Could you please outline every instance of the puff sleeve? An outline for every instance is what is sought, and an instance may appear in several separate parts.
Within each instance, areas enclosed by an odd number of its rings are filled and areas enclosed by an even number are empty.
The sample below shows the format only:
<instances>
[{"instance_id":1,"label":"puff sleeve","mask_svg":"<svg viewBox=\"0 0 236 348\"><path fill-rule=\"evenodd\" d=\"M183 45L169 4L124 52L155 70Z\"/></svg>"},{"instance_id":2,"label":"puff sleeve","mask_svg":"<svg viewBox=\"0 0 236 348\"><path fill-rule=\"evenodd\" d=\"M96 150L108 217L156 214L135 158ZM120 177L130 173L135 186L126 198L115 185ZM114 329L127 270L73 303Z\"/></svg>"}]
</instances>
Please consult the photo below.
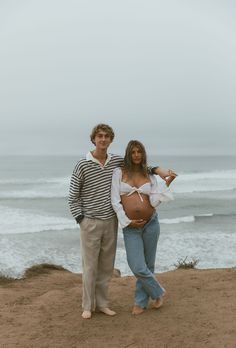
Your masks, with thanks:
<instances>
[{"instance_id":1,"label":"puff sleeve","mask_svg":"<svg viewBox=\"0 0 236 348\"><path fill-rule=\"evenodd\" d=\"M170 190L167 186L165 182L166 181L161 182L157 182L155 175L151 175L150 177L151 181L151 190L149 200L150 198L150 204L155 208L162 202L167 202L173 200L173 195Z\"/></svg>"}]
</instances>

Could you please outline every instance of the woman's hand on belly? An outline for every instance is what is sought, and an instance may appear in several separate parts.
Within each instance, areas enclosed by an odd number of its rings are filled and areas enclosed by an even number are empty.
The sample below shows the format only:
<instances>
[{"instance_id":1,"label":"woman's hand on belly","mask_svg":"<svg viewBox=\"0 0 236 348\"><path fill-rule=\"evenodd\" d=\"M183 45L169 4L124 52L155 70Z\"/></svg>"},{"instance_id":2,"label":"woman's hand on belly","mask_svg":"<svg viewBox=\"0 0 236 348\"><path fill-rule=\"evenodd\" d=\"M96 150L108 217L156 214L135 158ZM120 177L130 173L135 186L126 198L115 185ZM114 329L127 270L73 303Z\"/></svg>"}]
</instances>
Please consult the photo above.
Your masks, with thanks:
<instances>
[{"instance_id":1,"label":"woman's hand on belly","mask_svg":"<svg viewBox=\"0 0 236 348\"><path fill-rule=\"evenodd\" d=\"M121 195L121 202L123 206L125 212L129 219L133 221L145 221L147 222L153 214L154 210L150 203L149 198L146 194L141 194L142 198L142 202L139 195L136 192L129 196L125 195Z\"/></svg>"},{"instance_id":2,"label":"woman's hand on belly","mask_svg":"<svg viewBox=\"0 0 236 348\"><path fill-rule=\"evenodd\" d=\"M132 220L130 224L129 223L128 227L135 228L141 228L145 225L147 221L142 219L135 219L137 220Z\"/></svg>"}]
</instances>

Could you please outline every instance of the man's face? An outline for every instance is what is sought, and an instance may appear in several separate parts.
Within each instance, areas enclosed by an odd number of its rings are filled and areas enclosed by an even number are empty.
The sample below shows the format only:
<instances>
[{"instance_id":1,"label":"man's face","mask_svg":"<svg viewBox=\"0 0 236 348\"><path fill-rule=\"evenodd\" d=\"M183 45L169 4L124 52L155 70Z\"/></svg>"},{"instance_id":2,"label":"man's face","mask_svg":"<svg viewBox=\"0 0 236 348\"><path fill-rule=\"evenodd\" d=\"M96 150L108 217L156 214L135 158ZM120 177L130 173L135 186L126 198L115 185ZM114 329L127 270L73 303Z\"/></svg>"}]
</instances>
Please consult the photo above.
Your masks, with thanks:
<instances>
[{"instance_id":1,"label":"man's face","mask_svg":"<svg viewBox=\"0 0 236 348\"><path fill-rule=\"evenodd\" d=\"M108 148L112 141L110 135L106 132L101 130L95 135L94 140L93 138L96 148L97 149L102 150L106 150Z\"/></svg>"}]
</instances>

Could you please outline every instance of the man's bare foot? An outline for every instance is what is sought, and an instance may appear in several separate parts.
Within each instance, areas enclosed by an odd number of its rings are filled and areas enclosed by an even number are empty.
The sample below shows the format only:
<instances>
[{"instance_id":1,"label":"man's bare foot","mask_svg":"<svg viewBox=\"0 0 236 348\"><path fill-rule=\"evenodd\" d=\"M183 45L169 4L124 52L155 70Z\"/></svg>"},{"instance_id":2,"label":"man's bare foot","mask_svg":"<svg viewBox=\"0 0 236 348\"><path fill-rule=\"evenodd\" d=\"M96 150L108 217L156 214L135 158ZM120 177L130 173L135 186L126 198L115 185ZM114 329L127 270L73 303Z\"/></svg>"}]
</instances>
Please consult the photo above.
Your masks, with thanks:
<instances>
[{"instance_id":1,"label":"man's bare foot","mask_svg":"<svg viewBox=\"0 0 236 348\"><path fill-rule=\"evenodd\" d=\"M92 316L91 311L85 311L87 310L83 311L82 316L83 319L91 319Z\"/></svg>"},{"instance_id":2,"label":"man's bare foot","mask_svg":"<svg viewBox=\"0 0 236 348\"><path fill-rule=\"evenodd\" d=\"M141 307L137 305L134 305L132 312L133 315L138 315L143 313L144 312L144 308Z\"/></svg>"},{"instance_id":3,"label":"man's bare foot","mask_svg":"<svg viewBox=\"0 0 236 348\"><path fill-rule=\"evenodd\" d=\"M153 304L153 307L156 309L160 308L163 304L163 297L158 297L160 298L157 298Z\"/></svg>"},{"instance_id":4,"label":"man's bare foot","mask_svg":"<svg viewBox=\"0 0 236 348\"><path fill-rule=\"evenodd\" d=\"M99 311L109 316L113 316L116 315L116 312L112 310L107 307L103 307L105 308L99 308Z\"/></svg>"}]
</instances>

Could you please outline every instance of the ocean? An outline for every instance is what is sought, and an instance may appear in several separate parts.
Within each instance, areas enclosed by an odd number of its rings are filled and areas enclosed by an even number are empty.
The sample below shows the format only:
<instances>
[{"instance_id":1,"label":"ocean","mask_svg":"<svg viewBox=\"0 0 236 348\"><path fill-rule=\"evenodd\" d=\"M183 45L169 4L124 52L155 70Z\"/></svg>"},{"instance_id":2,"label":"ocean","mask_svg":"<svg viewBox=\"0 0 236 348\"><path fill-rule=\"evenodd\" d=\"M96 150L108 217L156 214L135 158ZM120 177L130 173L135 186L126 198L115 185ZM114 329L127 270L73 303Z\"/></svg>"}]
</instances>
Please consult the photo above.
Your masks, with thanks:
<instances>
[{"instance_id":1,"label":"ocean","mask_svg":"<svg viewBox=\"0 0 236 348\"><path fill-rule=\"evenodd\" d=\"M26 269L33 265L44 263L49 263L60 265L69 270L76 273L81 273L81 260L79 234L79 228L72 217L68 208L67 199L71 173L79 157L73 156L1 156L0 160L1 165L0 178L0 275L18 278L22 277ZM177 262L182 259L192 260L198 259L197 269L236 267L236 156L149 156L149 163L153 165L157 164L165 168L173 168L178 174L177 179L172 183L171 188L174 195L174 201L160 204L158 210L161 232L157 250L156 265L156 272L164 272L174 269ZM127 264L121 229L119 230L117 251L115 267L120 269L122 275L130 275L131 273Z\"/></svg>"}]
</instances>

